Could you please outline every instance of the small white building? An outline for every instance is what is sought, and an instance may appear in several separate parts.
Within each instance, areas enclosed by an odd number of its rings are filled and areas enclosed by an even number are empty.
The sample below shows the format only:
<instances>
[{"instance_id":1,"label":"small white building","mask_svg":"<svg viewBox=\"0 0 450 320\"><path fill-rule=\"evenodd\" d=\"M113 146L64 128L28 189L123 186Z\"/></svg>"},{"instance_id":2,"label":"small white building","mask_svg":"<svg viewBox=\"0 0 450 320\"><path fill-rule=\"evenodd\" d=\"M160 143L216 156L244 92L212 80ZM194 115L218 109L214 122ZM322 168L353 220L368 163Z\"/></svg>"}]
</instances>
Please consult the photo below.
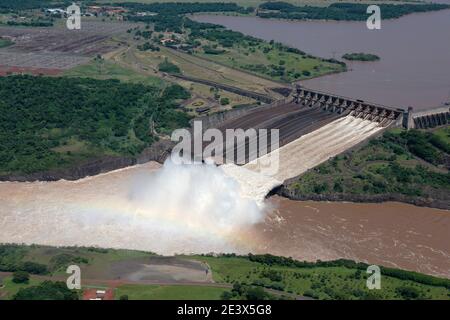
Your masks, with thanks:
<instances>
[{"instance_id":1,"label":"small white building","mask_svg":"<svg viewBox=\"0 0 450 320\"><path fill-rule=\"evenodd\" d=\"M106 291L104 290L97 290L96 293L97 299L101 299L100 300L104 298L106 293Z\"/></svg>"}]
</instances>

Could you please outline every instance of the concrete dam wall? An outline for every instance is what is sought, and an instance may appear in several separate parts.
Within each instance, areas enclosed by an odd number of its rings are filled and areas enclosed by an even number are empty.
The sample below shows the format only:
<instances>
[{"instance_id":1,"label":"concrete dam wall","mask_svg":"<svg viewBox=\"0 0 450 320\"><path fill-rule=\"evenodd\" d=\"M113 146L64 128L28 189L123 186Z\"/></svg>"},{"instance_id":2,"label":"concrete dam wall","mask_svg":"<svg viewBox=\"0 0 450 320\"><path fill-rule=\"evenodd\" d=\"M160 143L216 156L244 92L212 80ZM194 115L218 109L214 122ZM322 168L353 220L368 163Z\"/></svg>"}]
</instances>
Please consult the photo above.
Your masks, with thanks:
<instances>
[{"instance_id":1,"label":"concrete dam wall","mask_svg":"<svg viewBox=\"0 0 450 320\"><path fill-rule=\"evenodd\" d=\"M280 148L250 162L241 167L230 164L223 166L226 173L235 178L240 184L244 194L250 197L260 200L264 197L274 188L282 184L285 180L295 177L358 144L384 128L378 123L349 115L337 119L284 145ZM270 163L271 169L267 169L267 163ZM259 176L254 174L259 172Z\"/></svg>"},{"instance_id":2,"label":"concrete dam wall","mask_svg":"<svg viewBox=\"0 0 450 320\"><path fill-rule=\"evenodd\" d=\"M218 128L223 131L229 128L238 128L246 130L250 128L279 129L279 148L263 155L246 153L245 164L240 167L229 163L223 167L225 171L239 181L245 193L252 197L260 199L267 195L273 188L281 184L286 180L297 176L333 157L355 146L380 131L389 126L400 122L404 113L402 109L397 109L330 95L301 88L297 88L292 102L262 109L258 109L231 120L225 122ZM240 149L249 150L248 146L255 139L260 140L258 136L247 140L234 148L234 158ZM225 161L231 162L228 155ZM253 173L260 173L256 177Z\"/></svg>"},{"instance_id":3,"label":"concrete dam wall","mask_svg":"<svg viewBox=\"0 0 450 320\"><path fill-rule=\"evenodd\" d=\"M434 128L434 127L446 125L450 123L450 107L445 107L443 108L439 108L430 110L425 112L415 113L412 115L414 128L421 129Z\"/></svg>"}]
</instances>

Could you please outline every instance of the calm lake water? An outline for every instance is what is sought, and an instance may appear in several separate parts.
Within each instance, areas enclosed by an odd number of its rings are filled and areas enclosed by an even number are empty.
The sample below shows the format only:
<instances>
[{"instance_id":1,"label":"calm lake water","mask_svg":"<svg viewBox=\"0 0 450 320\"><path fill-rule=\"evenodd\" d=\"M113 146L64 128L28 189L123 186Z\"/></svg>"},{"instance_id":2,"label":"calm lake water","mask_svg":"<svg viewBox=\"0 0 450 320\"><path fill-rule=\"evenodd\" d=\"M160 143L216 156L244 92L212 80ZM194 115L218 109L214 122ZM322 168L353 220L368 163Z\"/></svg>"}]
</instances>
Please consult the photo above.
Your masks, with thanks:
<instances>
[{"instance_id":1,"label":"calm lake water","mask_svg":"<svg viewBox=\"0 0 450 320\"><path fill-rule=\"evenodd\" d=\"M375 62L348 62L349 72L322 77L302 82L305 86L342 95L392 106L403 107L412 106L416 109L424 109L440 105L450 100L450 10L408 15L399 19L382 21L382 30L367 30L365 22L307 21L286 21L263 19L255 17L246 17L202 15L196 16L197 21L220 24L237 31L267 40L274 40L300 49L314 55L329 58L333 57L340 59L343 54L350 52L361 52L377 54L382 60Z\"/></svg>"}]
</instances>

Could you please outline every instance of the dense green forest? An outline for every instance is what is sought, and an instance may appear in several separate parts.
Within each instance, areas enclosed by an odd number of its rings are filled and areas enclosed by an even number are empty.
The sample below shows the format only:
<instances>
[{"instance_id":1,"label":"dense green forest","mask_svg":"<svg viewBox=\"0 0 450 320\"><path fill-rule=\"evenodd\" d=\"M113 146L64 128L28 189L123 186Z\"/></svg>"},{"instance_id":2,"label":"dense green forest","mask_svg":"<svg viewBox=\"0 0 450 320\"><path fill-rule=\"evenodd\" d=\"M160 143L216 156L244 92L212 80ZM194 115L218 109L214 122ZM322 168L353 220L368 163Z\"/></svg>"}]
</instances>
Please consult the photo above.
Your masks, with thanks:
<instances>
[{"instance_id":1,"label":"dense green forest","mask_svg":"<svg viewBox=\"0 0 450 320\"><path fill-rule=\"evenodd\" d=\"M0 0L0 12L23 10L42 8L46 7L50 5L59 5L71 3L69 1L65 1L43 0Z\"/></svg>"},{"instance_id":2,"label":"dense green forest","mask_svg":"<svg viewBox=\"0 0 450 320\"><path fill-rule=\"evenodd\" d=\"M450 188L450 137L450 127L444 127L434 131L404 130L389 130L380 138L371 140L369 144L358 150L347 154L338 156L309 171L290 184L288 188L306 196L310 194L334 195L338 194L355 195L393 195L397 194L409 197L420 197L441 200L449 202Z\"/></svg>"},{"instance_id":3,"label":"dense green forest","mask_svg":"<svg viewBox=\"0 0 450 320\"><path fill-rule=\"evenodd\" d=\"M275 2L267 2L260 5L259 8L267 11L259 11L258 16L265 18L295 19L302 20L308 19L329 20L353 20L362 21L368 19L367 8L368 4L348 3L333 3L327 7L301 6L297 6L285 2L277 1ZM384 4L382 3L377 5L380 7L383 19L389 19L398 18L404 15L416 12L423 12L440 10L450 8L450 5L442 4Z\"/></svg>"},{"instance_id":4,"label":"dense green forest","mask_svg":"<svg viewBox=\"0 0 450 320\"><path fill-rule=\"evenodd\" d=\"M168 134L175 128L188 126L188 116L178 110L176 100L188 98L190 94L177 84L163 89L136 84L122 83L117 80L101 80L74 78L59 78L24 76L0 77L0 172L4 174L13 172L28 173L69 166L79 161L104 155L121 155L134 156L152 143L161 134Z\"/></svg>"},{"instance_id":5,"label":"dense green forest","mask_svg":"<svg viewBox=\"0 0 450 320\"><path fill-rule=\"evenodd\" d=\"M179 2L149 3L147 4L131 2L127 2L123 3L118 3L118 5L128 8L135 12L146 11L157 13L161 13L166 15L183 14L203 12L235 12L246 13L253 9L247 9L243 7L239 6L235 3L231 2L210 2L212 3L204 2L205 3L194 2L190 3L186 2Z\"/></svg>"}]
</instances>

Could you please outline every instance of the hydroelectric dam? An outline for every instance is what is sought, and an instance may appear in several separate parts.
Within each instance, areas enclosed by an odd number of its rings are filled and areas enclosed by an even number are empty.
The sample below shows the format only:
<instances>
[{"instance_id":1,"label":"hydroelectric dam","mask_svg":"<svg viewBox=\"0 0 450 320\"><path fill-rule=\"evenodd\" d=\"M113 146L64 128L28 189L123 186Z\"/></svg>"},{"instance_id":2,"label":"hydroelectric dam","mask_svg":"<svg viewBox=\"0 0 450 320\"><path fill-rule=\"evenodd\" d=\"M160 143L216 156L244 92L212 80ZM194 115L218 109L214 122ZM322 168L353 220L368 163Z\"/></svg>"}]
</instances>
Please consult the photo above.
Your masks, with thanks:
<instances>
[{"instance_id":1,"label":"hydroelectric dam","mask_svg":"<svg viewBox=\"0 0 450 320\"><path fill-rule=\"evenodd\" d=\"M385 129L392 126L402 126L406 128L422 127L417 123L423 123L414 116L411 108L406 109L385 106L360 100L343 97L302 87L297 85L288 98L245 111L235 111L235 115L230 114L215 127L224 132L228 129L265 129L269 132L273 129L279 129L279 148L262 155L250 153L248 146L255 139L260 140L259 134L254 137L250 137L234 147L233 158L240 152L245 152L245 164L239 166L228 164L222 166L227 173L240 181L245 193L252 197L260 199L265 196L274 188L280 185L285 181L301 174L327 160L363 142L370 137L381 132ZM263 165L276 158L278 168L268 173ZM443 116L440 108L437 124L446 123L447 113ZM427 117L434 117L429 113Z\"/></svg>"}]
</instances>

